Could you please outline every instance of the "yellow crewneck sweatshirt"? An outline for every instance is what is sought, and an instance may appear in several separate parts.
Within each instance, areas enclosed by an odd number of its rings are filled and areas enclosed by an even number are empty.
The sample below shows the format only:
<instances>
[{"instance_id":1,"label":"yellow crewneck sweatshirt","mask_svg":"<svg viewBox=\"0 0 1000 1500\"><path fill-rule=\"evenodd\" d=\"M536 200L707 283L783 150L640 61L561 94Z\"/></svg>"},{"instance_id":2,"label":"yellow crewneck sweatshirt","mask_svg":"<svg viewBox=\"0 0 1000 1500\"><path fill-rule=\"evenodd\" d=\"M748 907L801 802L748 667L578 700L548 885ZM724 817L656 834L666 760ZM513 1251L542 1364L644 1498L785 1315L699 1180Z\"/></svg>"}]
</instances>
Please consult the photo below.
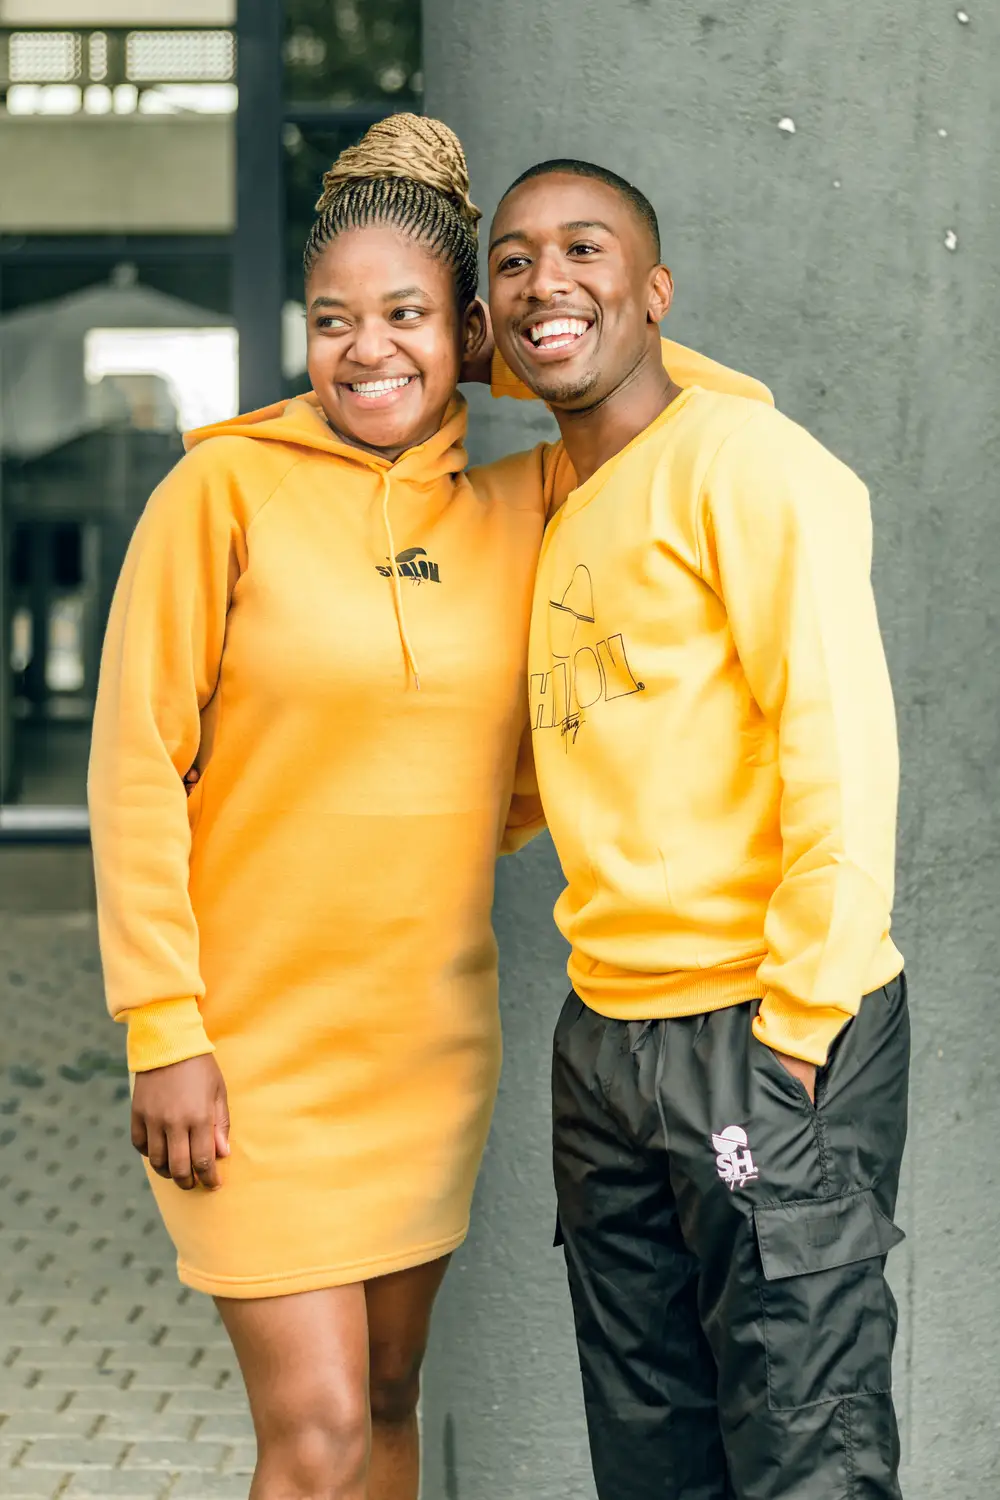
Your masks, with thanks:
<instances>
[{"instance_id":1,"label":"yellow crewneck sweatshirt","mask_svg":"<svg viewBox=\"0 0 1000 1500\"><path fill-rule=\"evenodd\" d=\"M537 576L529 654L531 723L541 799L568 885L555 907L558 925L571 945L570 978L584 1002L608 1017L631 1019L694 1014L762 996L755 1034L768 1045L817 1064L862 997L896 976L903 963L890 938L898 768L893 703L870 584L871 528L867 491L853 473L765 400L721 394L694 387L684 390L660 418L574 492L548 526Z\"/></svg>"}]
</instances>

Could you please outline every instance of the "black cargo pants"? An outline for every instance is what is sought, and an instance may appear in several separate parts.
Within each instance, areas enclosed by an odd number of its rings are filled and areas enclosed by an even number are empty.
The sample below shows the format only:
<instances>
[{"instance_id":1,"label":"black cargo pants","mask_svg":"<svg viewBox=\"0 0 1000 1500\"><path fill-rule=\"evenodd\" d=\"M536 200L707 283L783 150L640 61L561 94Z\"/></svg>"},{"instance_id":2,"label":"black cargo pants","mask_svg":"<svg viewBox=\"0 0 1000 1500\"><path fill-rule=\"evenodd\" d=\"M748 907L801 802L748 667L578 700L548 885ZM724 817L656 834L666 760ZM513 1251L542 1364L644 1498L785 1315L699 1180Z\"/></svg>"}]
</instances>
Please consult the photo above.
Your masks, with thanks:
<instances>
[{"instance_id":1,"label":"black cargo pants","mask_svg":"<svg viewBox=\"0 0 1000 1500\"><path fill-rule=\"evenodd\" d=\"M570 994L556 1029L553 1072L554 1158L560 1228L573 1302L593 1465L600 1500L899 1500L898 1437L889 1385L897 1309L883 1274L887 1251L904 1237L892 1222L906 1128L909 1036L905 978L864 999L859 1015L841 1032L818 1079L816 1102L750 1030L756 1003L677 1020L623 1023L603 1019Z\"/></svg>"}]
</instances>

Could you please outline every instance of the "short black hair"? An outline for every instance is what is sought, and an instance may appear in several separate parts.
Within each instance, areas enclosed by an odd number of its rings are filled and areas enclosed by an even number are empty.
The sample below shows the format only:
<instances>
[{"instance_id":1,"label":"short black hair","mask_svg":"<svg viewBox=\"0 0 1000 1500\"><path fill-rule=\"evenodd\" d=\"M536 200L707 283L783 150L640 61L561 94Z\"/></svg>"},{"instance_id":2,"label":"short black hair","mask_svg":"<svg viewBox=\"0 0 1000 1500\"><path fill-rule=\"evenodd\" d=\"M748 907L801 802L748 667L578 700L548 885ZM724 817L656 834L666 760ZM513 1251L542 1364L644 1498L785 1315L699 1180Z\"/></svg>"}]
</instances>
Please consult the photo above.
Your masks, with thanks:
<instances>
[{"instance_id":1,"label":"short black hair","mask_svg":"<svg viewBox=\"0 0 1000 1500\"><path fill-rule=\"evenodd\" d=\"M551 159L538 164L523 172L506 190L501 201L522 184L532 179L546 175L561 173L598 180L617 191L626 201L641 220L651 236L658 261L661 255L661 244L658 218L651 202L641 190L613 171L590 162L574 159Z\"/></svg>"}]
</instances>

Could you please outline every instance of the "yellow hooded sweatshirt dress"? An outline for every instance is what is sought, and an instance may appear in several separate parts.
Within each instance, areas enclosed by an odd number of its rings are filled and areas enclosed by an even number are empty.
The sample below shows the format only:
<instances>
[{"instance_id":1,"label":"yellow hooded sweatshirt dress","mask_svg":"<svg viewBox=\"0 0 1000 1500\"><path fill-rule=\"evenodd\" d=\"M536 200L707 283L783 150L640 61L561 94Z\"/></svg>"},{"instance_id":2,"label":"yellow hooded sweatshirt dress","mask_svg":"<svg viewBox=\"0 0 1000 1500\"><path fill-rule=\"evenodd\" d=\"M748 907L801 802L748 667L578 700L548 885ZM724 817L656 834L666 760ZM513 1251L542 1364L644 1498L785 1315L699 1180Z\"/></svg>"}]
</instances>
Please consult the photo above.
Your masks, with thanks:
<instances>
[{"instance_id":1,"label":"yellow hooded sweatshirt dress","mask_svg":"<svg viewBox=\"0 0 1000 1500\"><path fill-rule=\"evenodd\" d=\"M89 789L101 943L109 1010L128 1024L129 1068L144 1071L214 1050L228 1089L232 1155L221 1164L223 1190L186 1192L148 1173L186 1284L223 1297L268 1297L372 1278L443 1256L463 1241L500 1067L496 948L490 917L497 852L517 847L542 825L530 763L518 757L527 715L527 640L533 582L546 514L575 482L558 443L465 475L465 403L457 397L437 435L391 464L337 441L313 398L300 398L191 435L187 454L153 495L134 535L110 616L95 718ZM666 359L723 389L743 378L668 344ZM181 777L196 764L202 777L188 799Z\"/></svg>"}]
</instances>

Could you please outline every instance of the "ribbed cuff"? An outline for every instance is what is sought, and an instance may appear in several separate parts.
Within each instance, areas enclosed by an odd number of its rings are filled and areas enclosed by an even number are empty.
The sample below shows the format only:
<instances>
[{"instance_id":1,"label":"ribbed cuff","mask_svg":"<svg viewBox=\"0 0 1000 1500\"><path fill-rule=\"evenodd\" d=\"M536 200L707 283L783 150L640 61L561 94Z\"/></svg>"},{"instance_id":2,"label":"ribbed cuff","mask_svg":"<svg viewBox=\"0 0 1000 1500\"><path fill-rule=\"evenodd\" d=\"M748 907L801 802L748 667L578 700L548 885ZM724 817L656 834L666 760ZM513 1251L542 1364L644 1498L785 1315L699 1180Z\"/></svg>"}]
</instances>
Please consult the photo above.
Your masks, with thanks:
<instances>
[{"instance_id":1,"label":"ribbed cuff","mask_svg":"<svg viewBox=\"0 0 1000 1500\"><path fill-rule=\"evenodd\" d=\"M493 397L498 398L506 396L519 400L536 400L533 392L512 372L500 353L499 348L495 348L492 359L490 389Z\"/></svg>"},{"instance_id":2,"label":"ribbed cuff","mask_svg":"<svg viewBox=\"0 0 1000 1500\"><path fill-rule=\"evenodd\" d=\"M765 992L758 1014L753 1022L753 1032L758 1040L772 1049L818 1066L825 1065L833 1041L846 1023L853 1018L853 1013L833 1007L806 1006L776 994Z\"/></svg>"},{"instance_id":3,"label":"ribbed cuff","mask_svg":"<svg viewBox=\"0 0 1000 1500\"><path fill-rule=\"evenodd\" d=\"M128 1024L127 1057L129 1071L135 1073L148 1071L215 1051L206 1033L197 1001L194 997L151 1003L122 1013L116 1018Z\"/></svg>"}]
</instances>

